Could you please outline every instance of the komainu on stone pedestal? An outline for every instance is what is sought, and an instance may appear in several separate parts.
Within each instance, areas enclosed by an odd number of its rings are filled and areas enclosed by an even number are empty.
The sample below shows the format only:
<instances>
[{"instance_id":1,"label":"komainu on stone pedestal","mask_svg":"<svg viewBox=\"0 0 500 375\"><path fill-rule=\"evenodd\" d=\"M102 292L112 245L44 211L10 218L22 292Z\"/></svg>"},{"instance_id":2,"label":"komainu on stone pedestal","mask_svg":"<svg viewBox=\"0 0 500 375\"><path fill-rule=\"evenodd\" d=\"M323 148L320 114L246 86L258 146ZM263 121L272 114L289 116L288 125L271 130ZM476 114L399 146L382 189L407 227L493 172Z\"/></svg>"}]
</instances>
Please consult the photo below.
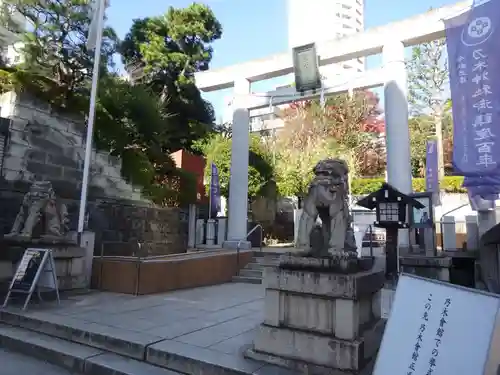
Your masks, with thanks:
<instances>
[{"instance_id":1,"label":"komainu on stone pedestal","mask_svg":"<svg viewBox=\"0 0 500 375\"><path fill-rule=\"evenodd\" d=\"M352 271L357 271L356 266L358 260L354 235L348 201L349 190L348 177L349 170L345 161L338 159L326 159L317 163L313 170L315 176L310 184L308 193L303 202L303 212L299 222L299 226L296 247L305 251L295 254L300 256L326 258L334 259L339 269L345 272L347 267ZM321 225L317 224L319 218Z\"/></svg>"},{"instance_id":2,"label":"komainu on stone pedestal","mask_svg":"<svg viewBox=\"0 0 500 375\"><path fill-rule=\"evenodd\" d=\"M76 243L68 234L68 213L65 205L58 201L50 181L37 181L32 184L28 193L26 193L10 233L4 236L0 241L4 247L5 251L0 252L3 257L1 262L12 265L13 270L22 258L24 251L31 247L50 249L53 253L59 290L71 290L88 287L86 271L86 261L87 250ZM0 278L12 278L12 273L0 274Z\"/></svg>"},{"instance_id":3,"label":"komainu on stone pedestal","mask_svg":"<svg viewBox=\"0 0 500 375\"><path fill-rule=\"evenodd\" d=\"M65 205L58 202L53 188L51 182L47 181L36 181L31 186L29 192L25 194L23 201L10 233L5 236L7 238L22 238L31 239L36 235L35 230L40 228L40 238L51 239L64 239L68 229L68 213Z\"/></svg>"},{"instance_id":4,"label":"komainu on stone pedestal","mask_svg":"<svg viewBox=\"0 0 500 375\"><path fill-rule=\"evenodd\" d=\"M358 258L348 201L348 166L343 160L327 159L319 162L314 169L314 178L310 185L308 193L303 202L303 212L300 220L296 246L304 251L282 256L278 267L266 267L264 277L265 291L265 320L258 330L252 347L244 353L247 357L295 370L301 373L313 375L369 374L380 343L384 327L380 312L380 292L385 280L383 271L373 270L373 257Z\"/></svg>"}]
</instances>

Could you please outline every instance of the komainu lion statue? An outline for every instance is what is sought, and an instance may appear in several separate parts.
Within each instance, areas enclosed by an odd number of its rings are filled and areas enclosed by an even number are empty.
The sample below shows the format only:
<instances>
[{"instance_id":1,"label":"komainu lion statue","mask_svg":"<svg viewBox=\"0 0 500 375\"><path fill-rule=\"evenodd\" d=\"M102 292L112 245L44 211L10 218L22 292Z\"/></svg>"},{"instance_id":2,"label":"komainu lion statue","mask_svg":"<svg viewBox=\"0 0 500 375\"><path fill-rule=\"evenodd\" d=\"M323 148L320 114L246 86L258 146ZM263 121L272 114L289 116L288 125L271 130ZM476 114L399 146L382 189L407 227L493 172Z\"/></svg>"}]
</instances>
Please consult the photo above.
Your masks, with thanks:
<instances>
[{"instance_id":1,"label":"komainu lion statue","mask_svg":"<svg viewBox=\"0 0 500 375\"><path fill-rule=\"evenodd\" d=\"M31 186L29 192L25 194L23 201L10 233L5 237L18 237L33 238L34 230L40 223L42 225L41 232L43 238L63 238L67 231L68 217L66 206L63 204L58 204L51 182L47 181L36 181Z\"/></svg>"},{"instance_id":2,"label":"komainu lion statue","mask_svg":"<svg viewBox=\"0 0 500 375\"><path fill-rule=\"evenodd\" d=\"M313 170L315 176L309 186L309 191L303 202L303 212L300 219L296 247L305 250L305 256L325 257L329 255L338 256L356 256L356 247L352 225L352 219L349 211L348 196L348 167L345 161L338 159L326 159L317 163ZM312 237L319 234L319 243ZM321 221L321 228L316 224L319 217Z\"/></svg>"}]
</instances>

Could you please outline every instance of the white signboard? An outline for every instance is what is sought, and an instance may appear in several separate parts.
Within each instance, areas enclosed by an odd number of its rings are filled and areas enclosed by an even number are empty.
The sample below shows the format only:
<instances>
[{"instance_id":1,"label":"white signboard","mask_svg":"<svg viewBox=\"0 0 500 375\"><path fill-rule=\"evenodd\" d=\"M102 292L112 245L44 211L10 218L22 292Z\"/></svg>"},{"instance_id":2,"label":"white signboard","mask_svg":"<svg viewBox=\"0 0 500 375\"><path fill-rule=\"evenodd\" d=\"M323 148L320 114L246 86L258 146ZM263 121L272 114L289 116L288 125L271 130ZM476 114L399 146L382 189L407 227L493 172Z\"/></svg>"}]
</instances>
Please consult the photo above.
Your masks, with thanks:
<instances>
[{"instance_id":1,"label":"white signboard","mask_svg":"<svg viewBox=\"0 0 500 375\"><path fill-rule=\"evenodd\" d=\"M497 370L499 353L495 352L490 355L490 347L496 346L492 341L497 324L497 317L500 301L498 296L437 281L403 274L400 276L394 299L374 369L373 375L401 374L406 375L495 375ZM486 371L487 366L495 372Z\"/></svg>"}]
</instances>

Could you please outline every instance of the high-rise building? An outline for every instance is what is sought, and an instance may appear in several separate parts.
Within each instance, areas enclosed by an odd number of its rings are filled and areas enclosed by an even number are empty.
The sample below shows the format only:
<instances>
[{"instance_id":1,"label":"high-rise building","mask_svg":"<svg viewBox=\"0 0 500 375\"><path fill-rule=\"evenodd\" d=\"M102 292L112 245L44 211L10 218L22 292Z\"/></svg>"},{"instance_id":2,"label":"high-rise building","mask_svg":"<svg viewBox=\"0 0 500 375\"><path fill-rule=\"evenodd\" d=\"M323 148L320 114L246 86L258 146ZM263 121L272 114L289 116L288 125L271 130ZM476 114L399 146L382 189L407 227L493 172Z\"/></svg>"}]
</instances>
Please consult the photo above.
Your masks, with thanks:
<instances>
[{"instance_id":1,"label":"high-rise building","mask_svg":"<svg viewBox=\"0 0 500 375\"><path fill-rule=\"evenodd\" d=\"M288 45L290 52L293 48L314 42L318 43L344 37L364 30L364 0L287 0L287 7L286 11L288 22ZM353 60L321 67L320 71L324 79L333 79L337 77L344 77L348 81L350 76L363 72L365 68L364 57ZM271 114L250 119L250 131L266 134L269 130L280 129L283 125L283 121ZM223 111L224 122L232 122L232 112L231 108L232 98L226 98ZM290 79L292 84L293 79L291 74ZM288 106L283 104L283 108Z\"/></svg>"},{"instance_id":2,"label":"high-rise building","mask_svg":"<svg viewBox=\"0 0 500 375\"><path fill-rule=\"evenodd\" d=\"M295 47L315 42L321 42L344 37L350 34L360 32L364 30L364 0L287 0L288 34L288 45L290 50ZM331 65L321 68L321 73L328 78L333 78L332 76L363 72L365 66L364 59L361 58L353 60Z\"/></svg>"}]
</instances>

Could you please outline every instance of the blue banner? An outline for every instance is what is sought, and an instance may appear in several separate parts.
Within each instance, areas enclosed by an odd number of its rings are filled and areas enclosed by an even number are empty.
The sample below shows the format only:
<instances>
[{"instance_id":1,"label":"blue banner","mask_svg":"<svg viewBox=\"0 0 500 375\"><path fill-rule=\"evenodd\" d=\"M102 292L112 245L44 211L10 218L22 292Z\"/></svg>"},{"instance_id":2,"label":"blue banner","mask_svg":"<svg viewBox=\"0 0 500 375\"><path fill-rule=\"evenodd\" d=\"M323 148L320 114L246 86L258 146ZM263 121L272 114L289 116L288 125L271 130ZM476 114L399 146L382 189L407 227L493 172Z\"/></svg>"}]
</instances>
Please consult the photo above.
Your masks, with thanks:
<instances>
[{"instance_id":1,"label":"blue banner","mask_svg":"<svg viewBox=\"0 0 500 375\"><path fill-rule=\"evenodd\" d=\"M489 16L500 14L500 2L490 0L474 7L469 11L449 20L445 21L447 45L449 64L451 96L453 107L454 133L454 141L453 164L456 171L465 176L479 176L500 174L500 145L497 141L497 130L494 125L499 123L500 119L500 60L500 34L497 22L498 16L493 19Z\"/></svg>"},{"instance_id":2,"label":"blue banner","mask_svg":"<svg viewBox=\"0 0 500 375\"><path fill-rule=\"evenodd\" d=\"M213 163L211 163L211 171L210 194L210 217L216 217L219 212L221 208L220 183L219 178L219 174L217 166Z\"/></svg>"},{"instance_id":3,"label":"blue banner","mask_svg":"<svg viewBox=\"0 0 500 375\"><path fill-rule=\"evenodd\" d=\"M439 192L438 155L437 144L437 140L432 139L427 141L426 150L426 171L425 175L426 181L426 191L435 193Z\"/></svg>"},{"instance_id":4,"label":"blue banner","mask_svg":"<svg viewBox=\"0 0 500 375\"><path fill-rule=\"evenodd\" d=\"M500 188L500 144L497 138L500 134L498 126L500 122L500 35L500 0L476 0L473 7L464 13L445 21L451 95L453 109L454 134L453 165L456 173L465 176L464 186L468 188L470 196L479 195L488 199L497 199Z\"/></svg>"}]
</instances>

